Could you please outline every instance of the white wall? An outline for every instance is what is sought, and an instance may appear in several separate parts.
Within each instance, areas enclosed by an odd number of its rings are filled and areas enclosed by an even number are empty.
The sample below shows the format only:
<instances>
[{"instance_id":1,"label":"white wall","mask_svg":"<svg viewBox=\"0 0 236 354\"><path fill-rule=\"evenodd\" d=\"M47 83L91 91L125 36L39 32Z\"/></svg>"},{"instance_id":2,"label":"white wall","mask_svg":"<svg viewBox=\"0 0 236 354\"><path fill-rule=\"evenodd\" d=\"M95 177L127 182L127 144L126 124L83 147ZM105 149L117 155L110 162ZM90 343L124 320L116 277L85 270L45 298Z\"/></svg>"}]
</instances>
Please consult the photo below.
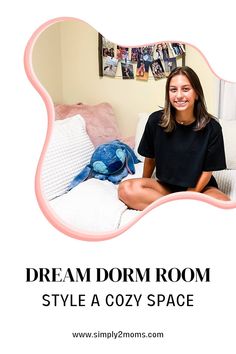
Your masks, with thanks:
<instances>
[{"instance_id":1,"label":"white wall","mask_svg":"<svg viewBox=\"0 0 236 354\"><path fill-rule=\"evenodd\" d=\"M45 30L40 37L34 48L33 63L36 73L40 80L51 95L54 102L70 104L81 102L89 104L95 104L106 101L110 103L113 107L119 123L121 130L124 135L130 135L134 134L137 121L137 112L151 112L157 109L157 106L164 104L165 79L156 81L152 79L146 82L135 80L124 80L120 78L99 77L98 66L98 35L97 31L87 24L81 21L74 20L58 23ZM186 64L192 67L198 74L202 83L205 93L208 109L211 113L216 115L218 110L218 99L219 81L210 70L205 60L197 50L187 45L186 48Z\"/></svg>"}]
</instances>

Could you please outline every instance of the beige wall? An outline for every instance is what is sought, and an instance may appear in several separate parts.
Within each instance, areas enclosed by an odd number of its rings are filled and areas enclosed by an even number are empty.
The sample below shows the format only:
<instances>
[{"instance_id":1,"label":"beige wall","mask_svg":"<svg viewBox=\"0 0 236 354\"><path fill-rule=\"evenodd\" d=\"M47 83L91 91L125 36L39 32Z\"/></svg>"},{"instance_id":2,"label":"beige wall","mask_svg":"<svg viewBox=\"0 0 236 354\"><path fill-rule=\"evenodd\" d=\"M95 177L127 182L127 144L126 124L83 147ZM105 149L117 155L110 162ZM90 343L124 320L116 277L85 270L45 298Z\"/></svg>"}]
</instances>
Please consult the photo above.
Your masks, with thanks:
<instances>
[{"instance_id":1,"label":"beige wall","mask_svg":"<svg viewBox=\"0 0 236 354\"><path fill-rule=\"evenodd\" d=\"M112 78L106 77L100 78L98 74L98 35L97 31L87 24L81 21L72 20L59 23L51 26L46 30L42 34L35 45L33 53L33 66L38 77L50 94L55 103L62 103L71 104L81 102L89 104L96 104L102 102L109 102L113 106L121 130L124 135L130 135L134 134L137 121L137 112L151 112L157 109L158 105L164 106L164 95L165 79L156 81L152 79L146 82L135 80L122 80L122 78ZM217 105L218 97L219 81L210 70L206 62L198 51L192 47L186 46L186 64L192 67L198 74L203 86L209 111L216 115L218 107Z\"/></svg>"},{"instance_id":2,"label":"beige wall","mask_svg":"<svg viewBox=\"0 0 236 354\"><path fill-rule=\"evenodd\" d=\"M54 102L59 102L63 101L62 90L62 66L61 45L60 22L51 26L40 35L34 46L32 58L34 70L36 74L40 81L50 94Z\"/></svg>"},{"instance_id":3,"label":"beige wall","mask_svg":"<svg viewBox=\"0 0 236 354\"><path fill-rule=\"evenodd\" d=\"M219 93L220 80L214 75L208 64L200 52L193 47L188 45L187 50L188 55L186 55L186 65L190 66L194 70L195 70L199 77L201 81L203 88L205 96L207 107L209 112L216 116L218 115L218 111Z\"/></svg>"}]
</instances>

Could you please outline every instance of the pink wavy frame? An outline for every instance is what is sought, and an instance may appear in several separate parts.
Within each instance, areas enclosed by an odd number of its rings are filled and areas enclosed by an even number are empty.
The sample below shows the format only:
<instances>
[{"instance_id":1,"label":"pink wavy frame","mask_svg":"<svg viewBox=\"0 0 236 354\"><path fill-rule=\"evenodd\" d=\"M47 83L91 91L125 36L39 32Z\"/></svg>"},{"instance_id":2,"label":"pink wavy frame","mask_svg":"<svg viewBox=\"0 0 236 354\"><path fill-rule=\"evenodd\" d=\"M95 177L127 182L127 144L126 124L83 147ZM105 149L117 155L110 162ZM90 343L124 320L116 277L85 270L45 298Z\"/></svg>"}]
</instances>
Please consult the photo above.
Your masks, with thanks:
<instances>
[{"instance_id":1,"label":"pink wavy frame","mask_svg":"<svg viewBox=\"0 0 236 354\"><path fill-rule=\"evenodd\" d=\"M41 191L40 184L40 180L42 164L46 151L48 142L53 130L53 123L55 119L55 115L54 106L51 97L41 84L34 72L32 62L32 53L34 45L36 41L43 31L53 24L63 21L79 21L79 19L70 17L59 18L53 19L45 23L34 32L25 49L24 58L25 71L29 80L41 96L46 106L48 117L48 127L45 141L36 171L35 182L35 191L38 203L44 215L54 227L63 233L73 238L88 241L99 241L111 239L119 235L128 229L147 213L151 210L165 203L182 199L186 200L188 199L192 199L201 201L223 209L229 209L236 208L236 202L226 202L217 200L201 193L187 192L174 193L163 197L153 203L136 217L134 220L118 230L111 232L106 232L102 234L92 233L87 233L86 231L78 230L74 230L57 217L43 197ZM195 49L199 51L196 47Z\"/></svg>"}]
</instances>

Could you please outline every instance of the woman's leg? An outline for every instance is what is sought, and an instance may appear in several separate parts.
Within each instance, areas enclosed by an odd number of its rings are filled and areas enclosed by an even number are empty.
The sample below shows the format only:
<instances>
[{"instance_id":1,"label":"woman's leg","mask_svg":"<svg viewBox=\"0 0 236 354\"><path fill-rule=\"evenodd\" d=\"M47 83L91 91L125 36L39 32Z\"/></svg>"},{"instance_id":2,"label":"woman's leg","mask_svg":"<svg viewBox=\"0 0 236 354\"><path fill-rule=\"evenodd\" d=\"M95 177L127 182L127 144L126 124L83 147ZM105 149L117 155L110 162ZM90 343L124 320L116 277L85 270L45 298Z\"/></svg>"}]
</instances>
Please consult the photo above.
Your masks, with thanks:
<instances>
[{"instance_id":1,"label":"woman's leg","mask_svg":"<svg viewBox=\"0 0 236 354\"><path fill-rule=\"evenodd\" d=\"M210 196L216 199L224 201L230 201L230 198L224 193L215 187L209 187L205 188L202 192L202 193Z\"/></svg>"},{"instance_id":2,"label":"woman's leg","mask_svg":"<svg viewBox=\"0 0 236 354\"><path fill-rule=\"evenodd\" d=\"M122 201L130 208L138 210L142 210L146 208L149 204L163 196L171 193L171 191L152 178L134 178L121 182L118 188L118 195L120 200Z\"/></svg>"}]
</instances>

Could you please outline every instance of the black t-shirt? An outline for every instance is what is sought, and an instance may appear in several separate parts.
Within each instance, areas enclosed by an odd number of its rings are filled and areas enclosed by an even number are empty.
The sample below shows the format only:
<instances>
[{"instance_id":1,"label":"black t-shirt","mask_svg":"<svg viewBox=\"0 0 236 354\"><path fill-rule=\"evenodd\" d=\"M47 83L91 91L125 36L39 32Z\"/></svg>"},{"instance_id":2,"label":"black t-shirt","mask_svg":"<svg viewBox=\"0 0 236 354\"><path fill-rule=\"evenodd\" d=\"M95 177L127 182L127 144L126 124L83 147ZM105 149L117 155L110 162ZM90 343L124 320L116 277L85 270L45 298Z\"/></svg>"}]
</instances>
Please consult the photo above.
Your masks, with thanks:
<instances>
[{"instance_id":1,"label":"black t-shirt","mask_svg":"<svg viewBox=\"0 0 236 354\"><path fill-rule=\"evenodd\" d=\"M203 171L211 171L222 170L226 168L224 146L222 130L220 125L213 117L209 122L201 131L194 131L195 122L189 125L183 125L176 123L176 126L172 132L166 133L159 124L164 111L158 111L151 114L148 120L141 140L139 146L138 151L142 156L150 158L155 158L156 164L156 177L162 182L184 187L194 187Z\"/></svg>"}]
</instances>

